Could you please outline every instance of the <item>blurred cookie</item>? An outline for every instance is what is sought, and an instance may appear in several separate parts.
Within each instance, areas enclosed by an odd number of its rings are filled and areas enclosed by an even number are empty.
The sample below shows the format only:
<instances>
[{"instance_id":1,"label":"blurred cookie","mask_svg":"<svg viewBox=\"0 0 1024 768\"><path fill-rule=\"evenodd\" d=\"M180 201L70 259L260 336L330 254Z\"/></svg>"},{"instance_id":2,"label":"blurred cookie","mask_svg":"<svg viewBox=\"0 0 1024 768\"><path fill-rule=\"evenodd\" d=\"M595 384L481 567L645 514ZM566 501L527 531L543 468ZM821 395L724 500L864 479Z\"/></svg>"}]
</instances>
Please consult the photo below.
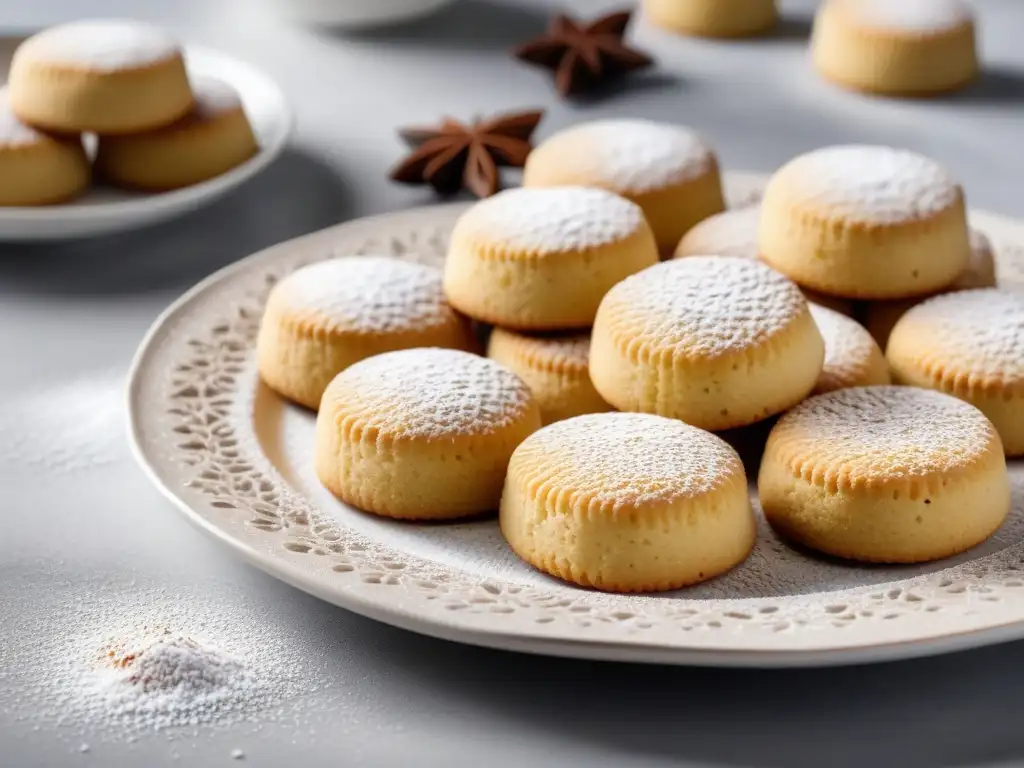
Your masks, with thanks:
<instances>
[{"instance_id":1,"label":"blurred cookie","mask_svg":"<svg viewBox=\"0 0 1024 768\"><path fill-rule=\"evenodd\" d=\"M827 0L819 9L814 22L811 44L812 58L818 71L828 79L851 89L894 95L925 95L950 91L963 87L977 77L979 70L973 15L969 6L960 0Z\"/></svg>"},{"instance_id":2,"label":"blurred cookie","mask_svg":"<svg viewBox=\"0 0 1024 768\"><path fill-rule=\"evenodd\" d=\"M729 38L755 35L767 31L776 23L778 16L775 0L643 0L643 7L647 16L653 23L670 31L686 35Z\"/></svg>"},{"instance_id":3,"label":"blurred cookie","mask_svg":"<svg viewBox=\"0 0 1024 768\"><path fill-rule=\"evenodd\" d=\"M89 184L91 171L86 153L79 137L55 138L31 127L15 116L11 110L6 89L0 89L0 206L35 206L64 202L82 193Z\"/></svg>"},{"instance_id":4,"label":"blurred cookie","mask_svg":"<svg viewBox=\"0 0 1024 768\"><path fill-rule=\"evenodd\" d=\"M116 134L145 131L172 123L187 114L193 108L193 97L180 47L169 35L150 25L130 20L88 20L55 26L28 38L15 50L9 75L10 98L14 112L25 122L54 132Z\"/></svg>"},{"instance_id":5,"label":"blurred cookie","mask_svg":"<svg viewBox=\"0 0 1024 768\"><path fill-rule=\"evenodd\" d=\"M238 94L232 87L216 79L203 77L194 79L195 107L189 115L168 126L143 133L99 137L95 166L98 173L110 184L152 191L168 190L193 185L220 175L248 160L258 151L258 145Z\"/></svg>"}]
</instances>

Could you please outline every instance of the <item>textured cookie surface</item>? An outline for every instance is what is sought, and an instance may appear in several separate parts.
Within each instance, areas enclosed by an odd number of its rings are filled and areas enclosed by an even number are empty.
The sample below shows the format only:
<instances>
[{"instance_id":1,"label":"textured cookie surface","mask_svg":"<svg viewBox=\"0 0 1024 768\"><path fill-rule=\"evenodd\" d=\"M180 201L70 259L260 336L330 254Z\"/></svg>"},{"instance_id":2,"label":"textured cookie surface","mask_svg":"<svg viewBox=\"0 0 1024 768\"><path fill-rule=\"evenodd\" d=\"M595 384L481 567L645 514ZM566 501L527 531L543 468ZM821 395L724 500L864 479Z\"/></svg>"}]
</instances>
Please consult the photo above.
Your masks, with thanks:
<instances>
[{"instance_id":1,"label":"textured cookie surface","mask_svg":"<svg viewBox=\"0 0 1024 768\"><path fill-rule=\"evenodd\" d=\"M553 575L583 585L616 591L639 591L671 589L715 576L743 560L754 543L754 527L742 465L734 450L716 436L677 421L644 414L609 413L581 416L546 427L528 438L513 454L502 500L500 518L502 531L515 552L529 563Z\"/></svg>"},{"instance_id":2,"label":"textured cookie surface","mask_svg":"<svg viewBox=\"0 0 1024 768\"><path fill-rule=\"evenodd\" d=\"M475 204L459 218L453 231L445 271L445 290L452 305L475 319L511 328L549 330L590 327L600 299L618 280L657 262L658 256L653 237L639 206L606 190L582 187L510 189Z\"/></svg>"},{"instance_id":3,"label":"textured cookie surface","mask_svg":"<svg viewBox=\"0 0 1024 768\"><path fill-rule=\"evenodd\" d=\"M946 170L929 158L912 152L881 146L851 145L822 148L791 160L771 177L765 192L758 234L759 253L766 262L806 287L825 293L853 298L900 298L923 295L948 287L967 267L970 250L962 190Z\"/></svg>"},{"instance_id":4,"label":"textured cookie surface","mask_svg":"<svg viewBox=\"0 0 1024 768\"><path fill-rule=\"evenodd\" d=\"M757 235L761 215L760 206L752 205L722 212L700 222L686 233L674 252L674 258L682 258L695 255L720 255L755 259L759 258ZM808 289L802 289L808 300L847 315L853 312L852 302Z\"/></svg>"},{"instance_id":5,"label":"textured cookie surface","mask_svg":"<svg viewBox=\"0 0 1024 768\"><path fill-rule=\"evenodd\" d=\"M840 557L879 562L918 562L952 555L984 541L1002 522L1009 510L1009 485L1001 443L994 427L976 408L941 393L916 388L886 386L843 389L808 399L781 418L771 432L760 469L759 494L767 519L782 534L805 545Z\"/></svg>"},{"instance_id":6,"label":"textured cookie surface","mask_svg":"<svg viewBox=\"0 0 1024 768\"><path fill-rule=\"evenodd\" d=\"M316 469L321 482L341 499L367 511L386 516L419 519L438 519L460 517L497 509L508 460L517 445L540 426L539 410L528 387L519 377L494 361L464 352L425 347L382 354L354 364L336 377L325 392L317 420Z\"/></svg>"},{"instance_id":7,"label":"textured cookie surface","mask_svg":"<svg viewBox=\"0 0 1024 768\"><path fill-rule=\"evenodd\" d=\"M996 289L980 289L946 294L921 303L904 314L892 331L886 353L895 378L898 382L941 390L974 404L996 425L1008 455L1024 454L1024 294Z\"/></svg>"},{"instance_id":8,"label":"textured cookie surface","mask_svg":"<svg viewBox=\"0 0 1024 768\"><path fill-rule=\"evenodd\" d=\"M969 6L960 0L830 0L819 7L812 36L812 57L818 70L828 79L857 90L898 95L923 95L947 91L963 86L977 75L978 65L972 13Z\"/></svg>"},{"instance_id":9,"label":"textured cookie surface","mask_svg":"<svg viewBox=\"0 0 1024 768\"><path fill-rule=\"evenodd\" d=\"M91 173L88 159L79 137L57 139L37 130L20 120L11 110L7 89L0 89L0 205L23 206L42 205L66 201L84 191L89 182Z\"/></svg>"},{"instance_id":10,"label":"textured cookie surface","mask_svg":"<svg viewBox=\"0 0 1024 768\"><path fill-rule=\"evenodd\" d=\"M166 125L186 114L194 103L180 47L169 35L153 25L127 20L103 19L73 22L49 28L27 39L16 50L12 60L9 81L13 109L22 119L45 128L65 132L128 133Z\"/></svg>"},{"instance_id":11,"label":"textured cookie surface","mask_svg":"<svg viewBox=\"0 0 1024 768\"><path fill-rule=\"evenodd\" d=\"M657 238L659 247L670 252L689 228L705 218L724 209L717 160L711 148L700 135L684 127L639 119L605 119L581 124L558 132L537 146L527 159L523 182L526 187L577 185L603 188L625 196L640 205Z\"/></svg>"},{"instance_id":12,"label":"textured cookie surface","mask_svg":"<svg viewBox=\"0 0 1024 768\"><path fill-rule=\"evenodd\" d=\"M810 308L811 314L824 340L825 346L825 356L823 368L814 389L814 395L847 387L890 384L888 366L881 350L868 331L854 320L831 310L811 303Z\"/></svg>"},{"instance_id":13,"label":"textured cookie surface","mask_svg":"<svg viewBox=\"0 0 1024 768\"><path fill-rule=\"evenodd\" d=\"M300 269L285 278L270 293L257 344L260 372L265 382L282 395L315 409L326 386L337 373L354 363L374 354L413 347L438 346L472 350L474 343L468 323L451 308L444 296L441 271L431 267L383 257L368 256L326 260Z\"/></svg>"},{"instance_id":14,"label":"textured cookie surface","mask_svg":"<svg viewBox=\"0 0 1024 768\"><path fill-rule=\"evenodd\" d=\"M556 335L526 335L495 327L489 337L488 357L504 365L517 374L528 384L541 409L542 421L546 424L579 415L608 411L612 409L598 394L589 377L590 334Z\"/></svg>"},{"instance_id":15,"label":"textured cookie surface","mask_svg":"<svg viewBox=\"0 0 1024 768\"><path fill-rule=\"evenodd\" d=\"M198 77L193 80L195 107L189 115L167 127L137 134L101 137L98 144L96 166L98 173L113 184L149 190L168 190L196 184L220 175L248 160L258 151L258 145L238 94L230 85L214 78Z\"/></svg>"},{"instance_id":16,"label":"textured cookie surface","mask_svg":"<svg viewBox=\"0 0 1024 768\"><path fill-rule=\"evenodd\" d=\"M756 260L713 256L697 256L659 264L619 283L603 300L595 322L591 351L591 377L599 393L618 410L649 412L676 418L706 429L721 430L753 423L794 405L811 391L821 370L825 347L802 294L793 283Z\"/></svg>"}]
</instances>

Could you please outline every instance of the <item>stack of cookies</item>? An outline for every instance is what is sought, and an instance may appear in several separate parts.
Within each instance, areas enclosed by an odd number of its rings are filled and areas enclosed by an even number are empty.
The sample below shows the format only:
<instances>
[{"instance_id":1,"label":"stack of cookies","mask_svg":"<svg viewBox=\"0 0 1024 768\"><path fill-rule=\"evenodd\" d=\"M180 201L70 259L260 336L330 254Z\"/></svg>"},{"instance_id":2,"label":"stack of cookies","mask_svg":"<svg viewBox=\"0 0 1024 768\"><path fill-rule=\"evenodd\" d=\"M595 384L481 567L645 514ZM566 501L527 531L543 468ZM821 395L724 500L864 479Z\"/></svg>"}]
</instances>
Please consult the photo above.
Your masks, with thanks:
<instances>
[{"instance_id":1,"label":"stack of cookies","mask_svg":"<svg viewBox=\"0 0 1024 768\"><path fill-rule=\"evenodd\" d=\"M135 190L160 191L192 185L221 174L250 158L259 148L237 93L228 84L210 78L189 78L180 44L159 29L135 21L81 21L51 28L27 39L15 50L7 86L0 93L0 205L42 205L64 202L84 193L94 175L103 183ZM95 162L90 163L85 138L96 137Z\"/></svg>"},{"instance_id":2,"label":"stack of cookies","mask_svg":"<svg viewBox=\"0 0 1024 768\"><path fill-rule=\"evenodd\" d=\"M524 186L476 203L461 215L452 232L444 271L376 257L339 258L299 270L272 289L259 338L259 366L264 382L297 402L317 409L316 473L334 495L370 513L410 520L459 519L498 508L501 532L515 554L541 571L579 585L628 592L673 589L713 577L741 563L755 544L757 526L745 467L731 437L759 433L757 485L764 516L782 537L827 554L864 562L907 563L947 557L984 541L1001 525L1011 507L1006 455L1024 455L1024 294L992 288L965 289L986 271L987 240L968 229L962 189L939 164L912 152L872 146L830 147L795 159L773 175L760 206L725 211L714 152L688 129L633 119L582 124L555 135L535 149L525 167ZM886 351L850 314L896 314ZM471 330L472 321L490 330L485 359Z\"/></svg>"}]
</instances>

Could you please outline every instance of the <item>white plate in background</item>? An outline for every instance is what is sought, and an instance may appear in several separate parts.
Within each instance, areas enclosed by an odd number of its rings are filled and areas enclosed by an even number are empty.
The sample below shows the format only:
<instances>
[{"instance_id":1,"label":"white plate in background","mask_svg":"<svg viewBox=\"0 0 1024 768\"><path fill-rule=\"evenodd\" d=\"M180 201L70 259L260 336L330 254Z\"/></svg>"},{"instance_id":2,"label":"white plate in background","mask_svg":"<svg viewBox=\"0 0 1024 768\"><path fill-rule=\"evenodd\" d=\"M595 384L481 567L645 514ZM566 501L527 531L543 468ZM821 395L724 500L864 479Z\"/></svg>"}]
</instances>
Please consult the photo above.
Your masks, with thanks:
<instances>
[{"instance_id":1,"label":"white plate in background","mask_svg":"<svg viewBox=\"0 0 1024 768\"><path fill-rule=\"evenodd\" d=\"M209 204L265 169L283 150L292 131L294 119L284 94L274 81L254 67L217 51L197 46L185 46L185 56L190 73L218 78L230 84L238 91L259 143L259 152L243 164L213 179L183 189L158 193L132 192L97 186L70 202L58 205L29 207L0 207L0 241L37 241L82 238L125 231L168 220ZM5 82L11 56L19 39L0 40L0 82Z\"/></svg>"}]
</instances>

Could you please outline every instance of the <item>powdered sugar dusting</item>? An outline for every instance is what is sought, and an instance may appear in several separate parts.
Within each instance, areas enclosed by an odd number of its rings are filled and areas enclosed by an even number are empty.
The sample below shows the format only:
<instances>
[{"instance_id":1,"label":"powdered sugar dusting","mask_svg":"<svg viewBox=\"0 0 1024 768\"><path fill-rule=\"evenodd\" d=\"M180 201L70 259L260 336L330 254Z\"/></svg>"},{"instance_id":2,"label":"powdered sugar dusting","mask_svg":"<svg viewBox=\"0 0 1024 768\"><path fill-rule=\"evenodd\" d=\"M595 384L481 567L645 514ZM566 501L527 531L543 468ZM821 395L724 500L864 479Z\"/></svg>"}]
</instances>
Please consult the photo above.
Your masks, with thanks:
<instances>
[{"instance_id":1,"label":"powdered sugar dusting","mask_svg":"<svg viewBox=\"0 0 1024 768\"><path fill-rule=\"evenodd\" d=\"M16 59L23 56L46 63L81 67L104 72L146 67L169 59L180 54L180 47L170 36L155 26L131 20L86 20L55 26L41 32L25 41L15 54Z\"/></svg>"},{"instance_id":2,"label":"powdered sugar dusting","mask_svg":"<svg viewBox=\"0 0 1024 768\"><path fill-rule=\"evenodd\" d=\"M544 427L526 439L514 453L511 464L529 467L532 480L538 486L571 489L573 496L619 507L672 501L698 497L742 476L744 471L737 454L721 438L678 420L652 415L632 413L605 413L579 416Z\"/></svg>"},{"instance_id":3,"label":"powdered sugar dusting","mask_svg":"<svg viewBox=\"0 0 1024 768\"><path fill-rule=\"evenodd\" d=\"M221 602L211 599L210 589L179 585L170 591L148 577L82 575L68 581L54 581L53 594L9 595L5 629L20 642L0 644L0 712L55 727L77 745L85 735L92 746L111 739L132 741L148 732L167 730L171 740L187 726L230 725L249 720L256 714L269 719L288 701L330 685L336 676L325 663L321 637L305 638L268 616L267 605L252 602L240 592Z\"/></svg>"},{"instance_id":4,"label":"powdered sugar dusting","mask_svg":"<svg viewBox=\"0 0 1024 768\"><path fill-rule=\"evenodd\" d=\"M344 331L371 334L416 330L445 325L453 321L455 314L444 295L442 273L437 268L380 256L361 256L331 259L300 268L281 281L272 292L267 304L282 311L301 316L313 317L334 332Z\"/></svg>"},{"instance_id":5,"label":"powdered sugar dusting","mask_svg":"<svg viewBox=\"0 0 1024 768\"><path fill-rule=\"evenodd\" d=\"M714 154L702 136L685 127L641 119L605 119L586 123L566 129L552 136L538 148L538 158L549 155L556 159L562 171L584 183L597 185L623 193L638 194L689 181L708 172L714 163ZM530 171L528 162L526 173L528 179Z\"/></svg>"},{"instance_id":6,"label":"powdered sugar dusting","mask_svg":"<svg viewBox=\"0 0 1024 768\"><path fill-rule=\"evenodd\" d=\"M42 133L21 121L11 110L7 86L0 88L0 146L9 147L17 147L40 143L50 140Z\"/></svg>"},{"instance_id":7,"label":"powdered sugar dusting","mask_svg":"<svg viewBox=\"0 0 1024 768\"><path fill-rule=\"evenodd\" d=\"M943 32L972 22L972 13L970 7L959 0L840 0L842 9L858 24L868 28L912 32L922 34Z\"/></svg>"},{"instance_id":8,"label":"powdered sugar dusting","mask_svg":"<svg viewBox=\"0 0 1024 768\"><path fill-rule=\"evenodd\" d=\"M760 206L749 206L744 208L729 210L716 214L699 223L688 231L677 248L675 256L680 257L699 255L715 255L758 259L757 234L760 218Z\"/></svg>"},{"instance_id":9,"label":"powdered sugar dusting","mask_svg":"<svg viewBox=\"0 0 1024 768\"><path fill-rule=\"evenodd\" d=\"M897 334L906 337L921 354L939 360L946 370L995 379L1005 384L1024 385L1024 294L1000 289L976 289L945 294L928 300L910 309L900 320L890 338L890 345Z\"/></svg>"},{"instance_id":10,"label":"powdered sugar dusting","mask_svg":"<svg viewBox=\"0 0 1024 768\"><path fill-rule=\"evenodd\" d=\"M758 261L733 257L711 256L695 256L655 265L622 281L607 294L599 310L599 316L606 315L613 328L628 329L629 336L657 348L674 347L673 354L694 358L715 357L759 346L778 334L808 310L806 301L795 284Z\"/></svg>"},{"instance_id":11,"label":"powdered sugar dusting","mask_svg":"<svg viewBox=\"0 0 1024 768\"><path fill-rule=\"evenodd\" d=\"M862 379L876 362L884 366L881 350L868 331L857 322L833 310L810 303L809 309L825 343L825 357L822 371L815 389L816 392L824 392L858 384L868 384Z\"/></svg>"},{"instance_id":12,"label":"powdered sugar dusting","mask_svg":"<svg viewBox=\"0 0 1024 768\"><path fill-rule=\"evenodd\" d=\"M967 403L935 391L909 387L875 386L842 389L810 398L783 416L773 429L767 450L780 450L784 460L811 459L820 466L841 467L852 478L868 480L887 480L926 476L969 465L990 450L997 437L994 428L981 412Z\"/></svg>"},{"instance_id":13,"label":"powdered sugar dusting","mask_svg":"<svg viewBox=\"0 0 1024 768\"><path fill-rule=\"evenodd\" d=\"M527 385L516 375L494 361L464 352L434 348L420 348L388 353L366 359L346 369L328 386L321 408L354 415L367 427L393 437L433 440L458 436L487 434L520 420L529 413L533 400Z\"/></svg>"},{"instance_id":14,"label":"powdered sugar dusting","mask_svg":"<svg viewBox=\"0 0 1024 768\"><path fill-rule=\"evenodd\" d=\"M462 216L456 225L456 233L472 240L492 243L505 249L535 253L581 251L620 241L635 233L644 223L642 211L637 205L615 194L599 189L580 187L554 187L550 188L519 188L506 190L476 204Z\"/></svg>"},{"instance_id":15,"label":"powdered sugar dusting","mask_svg":"<svg viewBox=\"0 0 1024 768\"><path fill-rule=\"evenodd\" d=\"M795 158L778 171L769 183L765 196L781 195L795 206L816 208L834 218L871 224L894 224L933 217L961 200L960 188L947 171L933 160L910 151L881 146L861 145L846 145L823 148Z\"/></svg>"},{"instance_id":16,"label":"powdered sugar dusting","mask_svg":"<svg viewBox=\"0 0 1024 768\"><path fill-rule=\"evenodd\" d=\"M995 254L997 278L997 283L999 287L1007 290L1024 291L1024 247L1007 244L1001 244Z\"/></svg>"},{"instance_id":17,"label":"powdered sugar dusting","mask_svg":"<svg viewBox=\"0 0 1024 768\"><path fill-rule=\"evenodd\" d=\"M197 76L192 79L191 83L195 100L195 114L202 118L212 118L243 107L238 93L232 86L221 80L206 76Z\"/></svg>"},{"instance_id":18,"label":"powdered sugar dusting","mask_svg":"<svg viewBox=\"0 0 1024 768\"><path fill-rule=\"evenodd\" d=\"M189 636L165 628L145 630L136 636L110 638L102 647L93 683L95 695L103 699L107 708L128 718L143 718L156 728L207 723L239 706L264 684L258 672L243 660Z\"/></svg>"}]
</instances>

